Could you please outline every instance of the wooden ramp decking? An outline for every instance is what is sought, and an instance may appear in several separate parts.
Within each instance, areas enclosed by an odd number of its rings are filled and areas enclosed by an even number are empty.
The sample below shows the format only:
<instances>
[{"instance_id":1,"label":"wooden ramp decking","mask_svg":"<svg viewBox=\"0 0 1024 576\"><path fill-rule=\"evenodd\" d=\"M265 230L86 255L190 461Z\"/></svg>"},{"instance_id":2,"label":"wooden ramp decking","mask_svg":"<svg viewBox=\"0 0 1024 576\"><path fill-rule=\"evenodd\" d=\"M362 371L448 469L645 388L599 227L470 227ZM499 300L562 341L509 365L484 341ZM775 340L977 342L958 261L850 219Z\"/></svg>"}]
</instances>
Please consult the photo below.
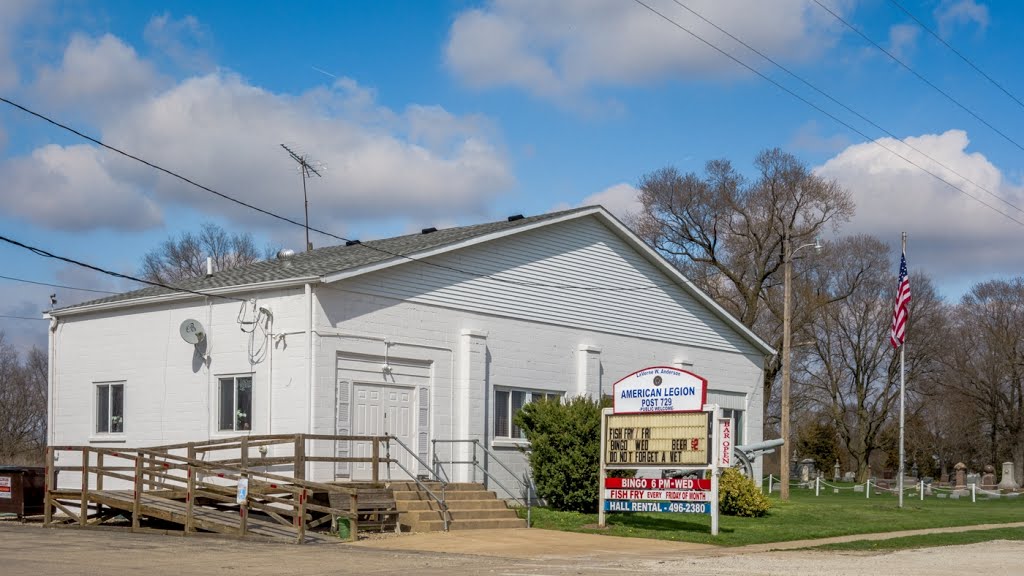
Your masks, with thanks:
<instances>
[{"instance_id":1,"label":"wooden ramp decking","mask_svg":"<svg viewBox=\"0 0 1024 576\"><path fill-rule=\"evenodd\" d=\"M239 524L242 510L223 510L198 506L193 506L191 523L196 529L228 535L240 535ZM144 493L140 496L139 514L144 517L158 519L183 526L188 522L187 504L181 501ZM292 542L296 541L296 530L277 522L249 514L246 520L246 532L257 537ZM88 496L91 502L130 514L134 511L134 496L132 491L124 490L91 491ZM327 535L308 531L303 536L305 542L334 541L338 540Z\"/></svg>"}]
</instances>

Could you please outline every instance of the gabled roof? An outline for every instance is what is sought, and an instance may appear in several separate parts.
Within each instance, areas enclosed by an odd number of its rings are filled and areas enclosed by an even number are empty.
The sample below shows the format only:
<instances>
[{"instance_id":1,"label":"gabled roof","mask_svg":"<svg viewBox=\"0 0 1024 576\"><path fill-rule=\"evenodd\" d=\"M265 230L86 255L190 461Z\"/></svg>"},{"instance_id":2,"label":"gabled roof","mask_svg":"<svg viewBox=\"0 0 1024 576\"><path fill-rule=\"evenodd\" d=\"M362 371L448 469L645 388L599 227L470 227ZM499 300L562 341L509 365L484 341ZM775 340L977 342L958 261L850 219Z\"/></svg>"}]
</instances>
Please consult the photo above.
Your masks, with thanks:
<instances>
[{"instance_id":1,"label":"gabled roof","mask_svg":"<svg viewBox=\"0 0 1024 576\"><path fill-rule=\"evenodd\" d=\"M290 258L269 260L218 272L208 277L197 277L175 284L175 288L212 295L238 293L315 282L331 282L446 252L563 221L590 216L597 217L642 255L765 354L774 354L774 350L748 328L743 325L602 207L591 206L528 217L407 235L349 245L330 246L296 254ZM151 285L145 288L50 311L49 316L59 317L92 311L174 300L196 298L195 294Z\"/></svg>"}]
</instances>

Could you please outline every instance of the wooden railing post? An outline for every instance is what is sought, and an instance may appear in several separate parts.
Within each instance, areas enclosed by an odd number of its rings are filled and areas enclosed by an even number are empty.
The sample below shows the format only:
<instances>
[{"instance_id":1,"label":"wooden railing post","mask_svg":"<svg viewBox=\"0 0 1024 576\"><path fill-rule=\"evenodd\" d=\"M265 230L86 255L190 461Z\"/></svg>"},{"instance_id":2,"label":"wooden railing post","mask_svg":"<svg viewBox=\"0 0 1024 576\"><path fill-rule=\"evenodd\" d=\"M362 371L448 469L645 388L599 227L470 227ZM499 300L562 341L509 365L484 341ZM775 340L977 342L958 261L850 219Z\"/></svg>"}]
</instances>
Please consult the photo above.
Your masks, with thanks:
<instances>
[{"instance_id":1,"label":"wooden railing post","mask_svg":"<svg viewBox=\"0 0 1024 576\"><path fill-rule=\"evenodd\" d=\"M245 536L247 529L248 505L248 496L245 501L239 503L240 522L239 523L239 536ZM243 474L242 477L248 480L248 474Z\"/></svg>"},{"instance_id":2,"label":"wooden railing post","mask_svg":"<svg viewBox=\"0 0 1024 576\"><path fill-rule=\"evenodd\" d=\"M81 485L80 506L79 525L84 526L87 524L88 514L89 488L89 473L90 447L83 447L82 452L81 475Z\"/></svg>"},{"instance_id":3,"label":"wooden railing post","mask_svg":"<svg viewBox=\"0 0 1024 576\"><path fill-rule=\"evenodd\" d=\"M96 471L95 470L96 480L95 485L97 491L102 491L104 482L104 453L100 450L97 454ZM97 518L102 517L102 505L98 500L95 506L96 506L96 512Z\"/></svg>"},{"instance_id":4,"label":"wooden railing post","mask_svg":"<svg viewBox=\"0 0 1024 576\"><path fill-rule=\"evenodd\" d=\"M54 446L49 446L46 448L45 477L44 511L44 526L50 526L52 522L53 508L51 492L56 491L56 472L54 468L55 461L54 456Z\"/></svg>"},{"instance_id":5,"label":"wooden railing post","mask_svg":"<svg viewBox=\"0 0 1024 576\"><path fill-rule=\"evenodd\" d=\"M350 530L350 541L358 541L358 509L357 494L354 489L350 497L350 512L351 516L349 524Z\"/></svg>"},{"instance_id":6,"label":"wooden railing post","mask_svg":"<svg viewBox=\"0 0 1024 576\"><path fill-rule=\"evenodd\" d=\"M185 536L194 532L194 503L195 481L195 469L190 462L187 468L187 482L186 505L186 520L184 528ZM194 447L190 445L189 450L191 455L194 451Z\"/></svg>"},{"instance_id":7,"label":"wooden railing post","mask_svg":"<svg viewBox=\"0 0 1024 576\"><path fill-rule=\"evenodd\" d=\"M297 529L297 544L303 544L305 539L305 532L306 522L305 518L306 512L306 506L307 492L305 488L303 488L298 495L299 498L297 520L298 520Z\"/></svg>"},{"instance_id":8,"label":"wooden railing post","mask_svg":"<svg viewBox=\"0 0 1024 576\"><path fill-rule=\"evenodd\" d=\"M304 480L306 476L305 471L306 466L305 455L305 436L301 433L295 435L294 460L294 477L297 479Z\"/></svg>"},{"instance_id":9,"label":"wooden railing post","mask_svg":"<svg viewBox=\"0 0 1024 576\"><path fill-rule=\"evenodd\" d=\"M135 457L134 486L132 522L132 531L137 530L140 526L141 504L141 499L143 487L143 454L136 453Z\"/></svg>"},{"instance_id":10,"label":"wooden railing post","mask_svg":"<svg viewBox=\"0 0 1024 576\"><path fill-rule=\"evenodd\" d=\"M248 444L248 437L243 437L240 441L240 466L243 470L248 467L248 455L249 451Z\"/></svg>"},{"instance_id":11,"label":"wooden railing post","mask_svg":"<svg viewBox=\"0 0 1024 576\"><path fill-rule=\"evenodd\" d=\"M372 481L375 483L379 482L379 465L380 453L379 438L374 436L372 443Z\"/></svg>"}]
</instances>

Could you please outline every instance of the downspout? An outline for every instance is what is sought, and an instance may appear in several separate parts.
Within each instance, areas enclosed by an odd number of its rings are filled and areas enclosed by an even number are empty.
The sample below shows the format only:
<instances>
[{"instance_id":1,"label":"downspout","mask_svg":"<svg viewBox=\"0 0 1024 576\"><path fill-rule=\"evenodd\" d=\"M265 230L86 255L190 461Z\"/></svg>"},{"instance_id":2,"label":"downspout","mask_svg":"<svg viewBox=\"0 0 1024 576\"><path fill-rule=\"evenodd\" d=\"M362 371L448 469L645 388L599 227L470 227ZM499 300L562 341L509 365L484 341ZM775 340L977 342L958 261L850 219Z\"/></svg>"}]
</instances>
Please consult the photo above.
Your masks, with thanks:
<instances>
[{"instance_id":1,"label":"downspout","mask_svg":"<svg viewBox=\"0 0 1024 576\"><path fill-rule=\"evenodd\" d=\"M49 410L47 423L49 440L48 445L56 445L55 429L57 398L56 390L57 392L56 377L57 373L56 350L56 345L57 331L60 320L56 317L50 317L49 336L50 349L48 359L48 398Z\"/></svg>"},{"instance_id":2,"label":"downspout","mask_svg":"<svg viewBox=\"0 0 1024 576\"><path fill-rule=\"evenodd\" d=\"M306 340L307 406L309 411L307 433L312 434L314 431L315 401L315 381L313 344L314 310L312 284L307 282L304 286L305 290L307 313ZM308 462L306 465L305 478L310 479L309 471L310 467Z\"/></svg>"}]
</instances>

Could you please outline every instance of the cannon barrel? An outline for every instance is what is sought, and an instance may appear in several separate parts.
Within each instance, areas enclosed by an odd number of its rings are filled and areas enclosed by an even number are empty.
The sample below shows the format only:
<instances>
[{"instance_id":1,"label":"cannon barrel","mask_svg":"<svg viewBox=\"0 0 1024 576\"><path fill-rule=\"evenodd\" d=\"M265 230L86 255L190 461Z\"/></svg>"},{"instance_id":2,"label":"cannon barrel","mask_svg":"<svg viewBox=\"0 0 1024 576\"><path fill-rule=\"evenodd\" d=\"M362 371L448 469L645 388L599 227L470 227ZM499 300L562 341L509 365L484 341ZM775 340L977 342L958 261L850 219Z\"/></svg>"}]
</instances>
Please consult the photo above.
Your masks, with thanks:
<instances>
[{"instance_id":1,"label":"cannon barrel","mask_svg":"<svg viewBox=\"0 0 1024 576\"><path fill-rule=\"evenodd\" d=\"M736 449L747 453L764 451L773 449L782 445L785 441L781 438L777 438L755 443L735 446Z\"/></svg>"}]
</instances>

